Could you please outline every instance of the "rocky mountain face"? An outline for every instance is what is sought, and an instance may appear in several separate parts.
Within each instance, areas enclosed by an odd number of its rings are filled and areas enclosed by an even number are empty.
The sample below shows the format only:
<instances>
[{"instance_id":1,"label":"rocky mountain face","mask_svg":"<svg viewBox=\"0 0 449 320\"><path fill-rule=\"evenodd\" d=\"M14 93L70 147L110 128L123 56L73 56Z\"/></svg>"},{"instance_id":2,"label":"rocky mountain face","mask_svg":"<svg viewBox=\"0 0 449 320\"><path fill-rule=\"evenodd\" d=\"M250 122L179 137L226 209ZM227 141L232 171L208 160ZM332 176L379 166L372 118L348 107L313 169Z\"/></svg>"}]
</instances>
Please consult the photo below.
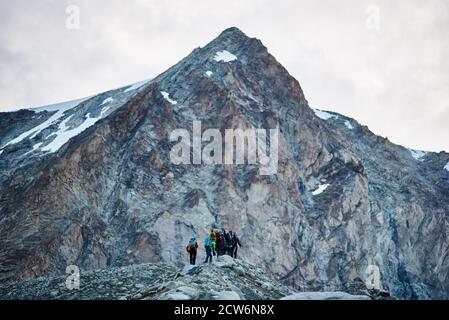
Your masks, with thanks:
<instances>
[{"instance_id":1,"label":"rocky mountain face","mask_svg":"<svg viewBox=\"0 0 449 320\"><path fill-rule=\"evenodd\" d=\"M259 40L249 38L236 28L229 28L204 48L198 48L177 64L154 79L80 100L52 106L0 114L0 278L2 283L64 273L67 265L78 265L83 271L148 263L167 263L181 269L187 261L185 246L192 234L203 240L214 221L238 233L243 245L240 251L242 258L278 278L285 284L296 290L337 290L358 278L365 279L368 266L378 266L381 286L396 298L449 298L449 154L413 151L371 133L368 128L345 116L310 108L299 83L271 56ZM193 133L192 121L201 121L202 129L217 128L224 134L226 129L249 128L279 129L277 174L261 175L257 165L172 164L169 154L176 142L169 140L173 130L181 128Z\"/></svg>"}]
</instances>

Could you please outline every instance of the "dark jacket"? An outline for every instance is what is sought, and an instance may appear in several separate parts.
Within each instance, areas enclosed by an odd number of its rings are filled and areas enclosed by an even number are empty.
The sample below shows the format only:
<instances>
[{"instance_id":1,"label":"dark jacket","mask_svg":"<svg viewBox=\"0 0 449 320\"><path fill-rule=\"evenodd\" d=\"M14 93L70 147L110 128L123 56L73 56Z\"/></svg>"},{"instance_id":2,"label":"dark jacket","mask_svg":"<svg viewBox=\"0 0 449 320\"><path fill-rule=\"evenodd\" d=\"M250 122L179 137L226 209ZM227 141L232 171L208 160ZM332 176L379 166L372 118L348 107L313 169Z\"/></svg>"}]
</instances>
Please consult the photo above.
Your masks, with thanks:
<instances>
[{"instance_id":1,"label":"dark jacket","mask_svg":"<svg viewBox=\"0 0 449 320\"><path fill-rule=\"evenodd\" d=\"M242 246L240 241L237 235L234 232L232 240L232 245L235 249L237 246L237 245L241 247Z\"/></svg>"}]
</instances>

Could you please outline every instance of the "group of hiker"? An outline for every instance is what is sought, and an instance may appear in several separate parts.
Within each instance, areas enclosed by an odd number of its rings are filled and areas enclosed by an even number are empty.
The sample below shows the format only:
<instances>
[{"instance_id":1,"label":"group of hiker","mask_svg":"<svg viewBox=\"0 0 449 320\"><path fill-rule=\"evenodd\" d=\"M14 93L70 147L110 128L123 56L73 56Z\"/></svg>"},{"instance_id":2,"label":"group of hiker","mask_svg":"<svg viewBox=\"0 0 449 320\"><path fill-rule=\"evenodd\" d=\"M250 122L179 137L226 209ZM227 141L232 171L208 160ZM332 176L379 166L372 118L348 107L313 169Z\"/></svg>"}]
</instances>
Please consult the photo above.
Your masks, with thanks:
<instances>
[{"instance_id":1,"label":"group of hiker","mask_svg":"<svg viewBox=\"0 0 449 320\"><path fill-rule=\"evenodd\" d=\"M204 246L206 253L206 257L204 263L212 263L212 257L215 256L220 257L218 256L228 255L236 259L237 259L238 246L242 246L236 232L231 231L227 231L223 228L214 223L211 229L210 234L205 237L204 242ZM198 251L198 243L196 238L192 237L186 247L187 252L189 253L190 261L190 265L195 265Z\"/></svg>"}]
</instances>

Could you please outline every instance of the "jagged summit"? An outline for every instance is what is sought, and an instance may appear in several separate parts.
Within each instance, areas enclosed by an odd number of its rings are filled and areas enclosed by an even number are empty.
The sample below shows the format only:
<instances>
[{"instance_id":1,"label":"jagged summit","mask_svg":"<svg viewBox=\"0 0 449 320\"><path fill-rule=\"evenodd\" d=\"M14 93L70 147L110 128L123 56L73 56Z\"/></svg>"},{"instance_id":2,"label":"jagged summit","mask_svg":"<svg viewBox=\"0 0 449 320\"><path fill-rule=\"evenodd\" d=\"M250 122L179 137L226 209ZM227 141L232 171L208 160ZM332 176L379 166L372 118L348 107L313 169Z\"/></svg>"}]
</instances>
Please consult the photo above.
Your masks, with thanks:
<instances>
[{"instance_id":1,"label":"jagged summit","mask_svg":"<svg viewBox=\"0 0 449 320\"><path fill-rule=\"evenodd\" d=\"M260 41L254 38L252 38L248 36L242 31L239 28L235 27L230 27L221 32L219 35L205 46L206 47L213 45L221 45L225 46L229 45L234 47L237 46L241 46L245 44L246 42L251 41Z\"/></svg>"},{"instance_id":2,"label":"jagged summit","mask_svg":"<svg viewBox=\"0 0 449 320\"><path fill-rule=\"evenodd\" d=\"M238 27L233 26L228 28L224 30L223 30L219 37L223 35L235 35L247 37L245 33L238 28Z\"/></svg>"},{"instance_id":3,"label":"jagged summit","mask_svg":"<svg viewBox=\"0 0 449 320\"><path fill-rule=\"evenodd\" d=\"M395 297L430 298L447 298L449 290L449 260L444 258L449 251L447 240L449 176L449 154L415 153L374 134L354 120L337 114L310 108L299 84L268 52L259 40L246 37L239 29L230 28L204 47L198 49L154 79L99 94L75 104L41 112L23 111L0 114L0 282L6 282L63 274L68 265L76 265L85 270L106 269L146 263L166 263L180 269L188 262L184 247L193 234L202 240L215 222L238 233L244 245L241 250L242 258L280 279L291 288L312 291L335 291L358 277L365 280L367 267L376 266L381 274L381 286ZM184 129L191 133L193 121L201 121L202 130L248 128L279 129L278 167L276 174L260 176L255 165L176 165L170 161L170 151L174 144L169 135L176 129Z\"/></svg>"},{"instance_id":4,"label":"jagged summit","mask_svg":"<svg viewBox=\"0 0 449 320\"><path fill-rule=\"evenodd\" d=\"M242 42L246 41L250 39L243 31L236 27L229 27L221 32L219 36L215 39L219 41L230 39L234 40L236 42Z\"/></svg>"},{"instance_id":5,"label":"jagged summit","mask_svg":"<svg viewBox=\"0 0 449 320\"><path fill-rule=\"evenodd\" d=\"M243 32L239 29L235 27L232 27L225 30L216 38L209 43L205 48L213 47L217 47L221 46L230 48L232 50L239 51L244 54L246 50L248 54L253 54L258 52L256 51L261 51L266 54L268 53L267 49L262 43L259 39L255 38L249 37Z\"/></svg>"}]
</instances>

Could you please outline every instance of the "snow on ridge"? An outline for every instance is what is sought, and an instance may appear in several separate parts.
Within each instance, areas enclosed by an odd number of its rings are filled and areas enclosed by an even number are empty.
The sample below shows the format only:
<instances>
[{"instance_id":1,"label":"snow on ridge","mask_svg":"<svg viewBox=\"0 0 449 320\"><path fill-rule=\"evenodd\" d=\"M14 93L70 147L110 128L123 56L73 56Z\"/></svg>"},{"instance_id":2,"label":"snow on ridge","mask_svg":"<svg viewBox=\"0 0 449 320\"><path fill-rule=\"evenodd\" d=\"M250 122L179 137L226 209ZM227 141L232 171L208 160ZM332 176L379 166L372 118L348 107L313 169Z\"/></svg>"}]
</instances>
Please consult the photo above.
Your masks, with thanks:
<instances>
[{"instance_id":1,"label":"snow on ridge","mask_svg":"<svg viewBox=\"0 0 449 320\"><path fill-rule=\"evenodd\" d=\"M84 122L76 128L70 129L65 124L70 120L71 116L64 120L59 126L59 130L50 136L56 135L52 142L40 149L45 152L53 153L57 151L67 142L72 138L76 136L88 128L92 126L99 120L103 117L104 113L110 108L105 106L101 111L100 115L96 118L90 117L90 113L86 114Z\"/></svg>"},{"instance_id":2,"label":"snow on ridge","mask_svg":"<svg viewBox=\"0 0 449 320\"><path fill-rule=\"evenodd\" d=\"M427 153L426 151L410 149L408 149L410 152L413 158L418 161L423 161L423 159L422 159Z\"/></svg>"},{"instance_id":3,"label":"snow on ridge","mask_svg":"<svg viewBox=\"0 0 449 320\"><path fill-rule=\"evenodd\" d=\"M169 93L164 91L161 91L161 93L165 100L166 100L173 105L176 105L177 103L178 102L169 98Z\"/></svg>"},{"instance_id":4,"label":"snow on ridge","mask_svg":"<svg viewBox=\"0 0 449 320\"><path fill-rule=\"evenodd\" d=\"M32 152L38 149L43 143L44 142L38 142L40 143L35 143L37 144L33 145L33 148L31 152Z\"/></svg>"},{"instance_id":5,"label":"snow on ridge","mask_svg":"<svg viewBox=\"0 0 449 320\"><path fill-rule=\"evenodd\" d=\"M339 117L335 115L328 112L317 109L313 109L313 110L315 113L315 115L324 120L328 120L332 118L337 118Z\"/></svg>"},{"instance_id":6,"label":"snow on ridge","mask_svg":"<svg viewBox=\"0 0 449 320\"><path fill-rule=\"evenodd\" d=\"M449 162L445 165L444 169L448 171L449 173Z\"/></svg>"},{"instance_id":7,"label":"snow on ridge","mask_svg":"<svg viewBox=\"0 0 449 320\"><path fill-rule=\"evenodd\" d=\"M37 107L33 107L26 109L28 110L36 112L49 111L49 112L58 111L66 111L73 108L77 106L88 99L92 97L93 96L89 96L89 97L63 102L49 105Z\"/></svg>"},{"instance_id":8,"label":"snow on ridge","mask_svg":"<svg viewBox=\"0 0 449 320\"><path fill-rule=\"evenodd\" d=\"M59 125L59 131L63 131L63 132L68 130L68 126L66 125L70 120L73 116L74 115L70 115L70 116L63 120Z\"/></svg>"},{"instance_id":9,"label":"snow on ridge","mask_svg":"<svg viewBox=\"0 0 449 320\"><path fill-rule=\"evenodd\" d=\"M227 62L231 62L237 59L237 57L228 51L227 50L224 50L216 52L216 54L214 58L215 61L220 62L220 61Z\"/></svg>"},{"instance_id":10,"label":"snow on ridge","mask_svg":"<svg viewBox=\"0 0 449 320\"><path fill-rule=\"evenodd\" d=\"M62 116L63 118L65 112L78 106L83 102L93 97L93 96L83 98L64 102L44 106L36 107L30 107L25 109L37 113L45 111L50 112L56 112L42 123L21 134L0 147L1 154L2 150L9 145L16 144L29 137L31 139L32 139L45 129L56 123ZM123 92L130 92L136 90L140 88L152 80L148 79L127 86ZM113 102L114 98L110 97L103 101L103 102L100 106ZM91 119L96 119L94 118L88 118Z\"/></svg>"},{"instance_id":11,"label":"snow on ridge","mask_svg":"<svg viewBox=\"0 0 449 320\"><path fill-rule=\"evenodd\" d=\"M315 196L320 194L324 192L330 185L331 184L322 184L322 185L320 184L317 189L312 192L312 195Z\"/></svg>"},{"instance_id":12,"label":"snow on ridge","mask_svg":"<svg viewBox=\"0 0 449 320\"><path fill-rule=\"evenodd\" d=\"M90 98L89 96L88 98L84 98L56 104L35 108L28 109L37 113L39 112L46 111L52 112L57 111L52 116L42 123L21 134L7 143L0 148L4 149L7 145L16 144L28 137L32 139L36 136L43 130L54 124L55 122L63 116L65 112L77 106L84 101Z\"/></svg>"},{"instance_id":13,"label":"snow on ridge","mask_svg":"<svg viewBox=\"0 0 449 320\"><path fill-rule=\"evenodd\" d=\"M125 91L124 89L124 93L130 92L136 90L140 88L146 84L151 81L151 79L147 79L133 84L129 86L128 87Z\"/></svg>"},{"instance_id":14,"label":"snow on ridge","mask_svg":"<svg viewBox=\"0 0 449 320\"><path fill-rule=\"evenodd\" d=\"M47 128L53 124L60 118L61 118L66 110L59 110L53 115L45 121L39 125L21 134L7 143L2 147L2 149L9 145L18 143L25 139L25 138L30 137L30 139L34 138L37 135L43 130Z\"/></svg>"},{"instance_id":15,"label":"snow on ridge","mask_svg":"<svg viewBox=\"0 0 449 320\"><path fill-rule=\"evenodd\" d=\"M209 70L210 71L206 71L205 74L207 77L211 77L213 73L213 72Z\"/></svg>"}]
</instances>

